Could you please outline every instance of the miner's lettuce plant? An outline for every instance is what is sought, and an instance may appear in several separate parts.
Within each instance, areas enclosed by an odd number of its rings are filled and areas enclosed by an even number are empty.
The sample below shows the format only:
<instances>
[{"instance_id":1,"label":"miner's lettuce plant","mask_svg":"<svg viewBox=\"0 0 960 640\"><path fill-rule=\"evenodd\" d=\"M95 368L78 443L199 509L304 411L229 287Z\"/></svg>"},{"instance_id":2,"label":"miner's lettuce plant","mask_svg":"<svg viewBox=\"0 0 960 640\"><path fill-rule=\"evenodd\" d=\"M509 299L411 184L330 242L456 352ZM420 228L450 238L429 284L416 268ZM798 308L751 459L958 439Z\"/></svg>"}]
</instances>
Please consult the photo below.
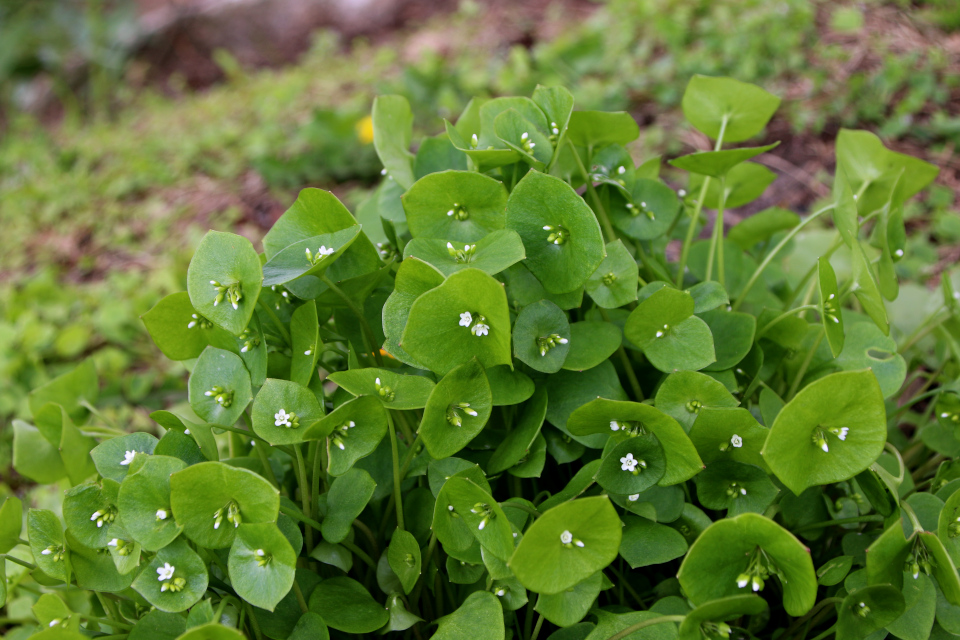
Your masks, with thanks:
<instances>
[{"instance_id":1,"label":"miner's lettuce plant","mask_svg":"<svg viewBox=\"0 0 960 640\"><path fill-rule=\"evenodd\" d=\"M373 106L373 139L385 176L371 198L352 213L329 192L307 188L262 240L262 254L246 237L210 230L190 263L186 291L162 299L142 319L160 352L190 369L187 401L153 413L154 431L127 433L97 411L97 372L89 362L30 393L33 422L14 422L16 470L30 480L65 487L62 510L28 509L13 497L0 510L0 602L7 601L9 636L289 640L379 634L456 639L784 638L949 637L960 632L960 465L960 402L954 382L960 350L957 296L946 273L932 313L906 336L890 319L906 244L903 204L935 179L936 167L887 149L870 132L840 131L833 197L805 216L773 207L726 228L725 212L757 200L775 176L754 159L776 145L753 145L780 104L775 95L732 79L696 76L686 88L682 107L690 124L713 141L713 148L669 161L686 186L677 190L662 179L659 157L637 163L626 147L641 133L630 114L577 111L566 89L538 87L532 96L474 100L444 133L423 139L412 153L412 112L403 97L381 96ZM792 255L807 232L831 220L835 232L812 260Z\"/></svg>"}]
</instances>

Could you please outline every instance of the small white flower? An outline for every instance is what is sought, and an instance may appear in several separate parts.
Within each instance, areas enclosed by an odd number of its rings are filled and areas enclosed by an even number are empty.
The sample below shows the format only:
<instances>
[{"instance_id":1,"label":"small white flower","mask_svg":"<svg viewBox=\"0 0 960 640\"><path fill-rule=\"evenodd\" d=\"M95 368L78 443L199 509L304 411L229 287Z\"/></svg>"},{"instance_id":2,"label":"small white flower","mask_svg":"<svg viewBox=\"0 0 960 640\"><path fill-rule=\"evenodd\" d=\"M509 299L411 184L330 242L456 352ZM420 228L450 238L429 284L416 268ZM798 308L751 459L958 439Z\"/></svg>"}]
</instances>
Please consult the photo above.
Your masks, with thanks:
<instances>
[{"instance_id":1,"label":"small white flower","mask_svg":"<svg viewBox=\"0 0 960 640\"><path fill-rule=\"evenodd\" d=\"M569 544L572 542L573 538L572 534L567 529L560 534L560 539L563 544Z\"/></svg>"},{"instance_id":2,"label":"small white flower","mask_svg":"<svg viewBox=\"0 0 960 640\"><path fill-rule=\"evenodd\" d=\"M610 429L613 431L617 431L620 429L620 425L618 421L614 420L610 420Z\"/></svg>"},{"instance_id":3,"label":"small white flower","mask_svg":"<svg viewBox=\"0 0 960 640\"><path fill-rule=\"evenodd\" d=\"M625 457L620 458L621 465L621 469L625 471L633 472L636 468L639 463L638 459L635 459L632 453L627 453Z\"/></svg>"},{"instance_id":4,"label":"small white flower","mask_svg":"<svg viewBox=\"0 0 960 640\"><path fill-rule=\"evenodd\" d=\"M125 451L124 460L120 464L121 466L125 466L129 465L133 461L135 457L137 452L134 450L130 451Z\"/></svg>"},{"instance_id":5,"label":"small white flower","mask_svg":"<svg viewBox=\"0 0 960 640\"><path fill-rule=\"evenodd\" d=\"M190 435L190 431L189 429L185 429L184 433L187 435Z\"/></svg>"},{"instance_id":6,"label":"small white flower","mask_svg":"<svg viewBox=\"0 0 960 640\"><path fill-rule=\"evenodd\" d=\"M737 448L741 448L743 444L742 438L739 435L735 434L731 437L731 443L733 447Z\"/></svg>"},{"instance_id":7,"label":"small white flower","mask_svg":"<svg viewBox=\"0 0 960 640\"><path fill-rule=\"evenodd\" d=\"M501 587L497 589L496 594L499 598L505 595L506 591L504 588Z\"/></svg>"},{"instance_id":8,"label":"small white flower","mask_svg":"<svg viewBox=\"0 0 960 640\"><path fill-rule=\"evenodd\" d=\"M636 502L639 498L639 494L634 494L627 497L628 501L632 502Z\"/></svg>"},{"instance_id":9,"label":"small white flower","mask_svg":"<svg viewBox=\"0 0 960 640\"><path fill-rule=\"evenodd\" d=\"M581 548L582 548L585 546L582 540L576 540L574 544L578 547Z\"/></svg>"},{"instance_id":10,"label":"small white flower","mask_svg":"<svg viewBox=\"0 0 960 640\"><path fill-rule=\"evenodd\" d=\"M47 548L41 551L41 555L50 555L54 552L49 548Z\"/></svg>"},{"instance_id":11,"label":"small white flower","mask_svg":"<svg viewBox=\"0 0 960 640\"><path fill-rule=\"evenodd\" d=\"M292 424L290 419L292 414L288 414L285 410L281 408L275 415L275 426L283 426L290 427Z\"/></svg>"},{"instance_id":12,"label":"small white flower","mask_svg":"<svg viewBox=\"0 0 960 640\"><path fill-rule=\"evenodd\" d=\"M167 519L168 515L168 513L166 509L161 509L156 510L156 515L157 519L162 520L163 520Z\"/></svg>"},{"instance_id":13,"label":"small white flower","mask_svg":"<svg viewBox=\"0 0 960 640\"><path fill-rule=\"evenodd\" d=\"M113 547L118 547L118 542L119 544L118 538L113 538L108 542L108 546Z\"/></svg>"},{"instance_id":14,"label":"small white flower","mask_svg":"<svg viewBox=\"0 0 960 640\"><path fill-rule=\"evenodd\" d=\"M484 336L489 334L489 326L482 323L478 323L471 328L471 332L476 336Z\"/></svg>"},{"instance_id":15,"label":"small white flower","mask_svg":"<svg viewBox=\"0 0 960 640\"><path fill-rule=\"evenodd\" d=\"M265 551L262 549L257 549L256 552L255 552L258 557L264 557L265 555Z\"/></svg>"},{"instance_id":16,"label":"small white flower","mask_svg":"<svg viewBox=\"0 0 960 640\"><path fill-rule=\"evenodd\" d=\"M557 342L562 345L568 344L568 339L564 338L560 338Z\"/></svg>"},{"instance_id":17,"label":"small white flower","mask_svg":"<svg viewBox=\"0 0 960 640\"><path fill-rule=\"evenodd\" d=\"M625 166L620 165L622 166L618 167L617 172L620 176L621 175L625 174L626 170Z\"/></svg>"},{"instance_id":18,"label":"small white flower","mask_svg":"<svg viewBox=\"0 0 960 640\"><path fill-rule=\"evenodd\" d=\"M740 589L746 587L749 582L749 577L742 573L737 580L737 584Z\"/></svg>"},{"instance_id":19,"label":"small white flower","mask_svg":"<svg viewBox=\"0 0 960 640\"><path fill-rule=\"evenodd\" d=\"M681 188L678 192L678 194L681 198L686 196L687 194L686 190L682 189Z\"/></svg>"},{"instance_id":20,"label":"small white flower","mask_svg":"<svg viewBox=\"0 0 960 640\"><path fill-rule=\"evenodd\" d=\"M524 132L521 136L521 141L526 141L528 138L529 137L528 132Z\"/></svg>"},{"instance_id":21,"label":"small white flower","mask_svg":"<svg viewBox=\"0 0 960 640\"><path fill-rule=\"evenodd\" d=\"M842 427L837 435L837 436L841 441L845 440L850 429L846 427Z\"/></svg>"},{"instance_id":22,"label":"small white flower","mask_svg":"<svg viewBox=\"0 0 960 640\"><path fill-rule=\"evenodd\" d=\"M91 515L90 520L93 521L97 520L99 518L103 515L101 511L97 510Z\"/></svg>"},{"instance_id":23,"label":"small white flower","mask_svg":"<svg viewBox=\"0 0 960 640\"><path fill-rule=\"evenodd\" d=\"M51 620L49 624L47 626L51 628L54 627L62 622L62 620L58 618L54 618L56 619Z\"/></svg>"},{"instance_id":24,"label":"small white flower","mask_svg":"<svg viewBox=\"0 0 960 640\"><path fill-rule=\"evenodd\" d=\"M947 412L943 412L940 417L943 418L949 418L950 414Z\"/></svg>"},{"instance_id":25,"label":"small white flower","mask_svg":"<svg viewBox=\"0 0 960 640\"><path fill-rule=\"evenodd\" d=\"M828 443L824 440L821 444L821 449L825 452L829 452L829 450Z\"/></svg>"},{"instance_id":26,"label":"small white flower","mask_svg":"<svg viewBox=\"0 0 960 640\"><path fill-rule=\"evenodd\" d=\"M157 568L158 577L158 581L162 581L161 582L169 580L173 577L175 571L175 567L166 562L165 562L163 567Z\"/></svg>"},{"instance_id":27,"label":"small white flower","mask_svg":"<svg viewBox=\"0 0 960 640\"><path fill-rule=\"evenodd\" d=\"M894 252L894 253L897 257L901 257L904 255L904 251L901 249L899 249Z\"/></svg>"},{"instance_id":28,"label":"small white flower","mask_svg":"<svg viewBox=\"0 0 960 640\"><path fill-rule=\"evenodd\" d=\"M460 318L459 325L465 327L469 327L472 323L473 319L471 313L467 311L460 314Z\"/></svg>"},{"instance_id":29,"label":"small white flower","mask_svg":"<svg viewBox=\"0 0 960 640\"><path fill-rule=\"evenodd\" d=\"M332 247L328 248L322 245L318 249L318 255L325 257L334 254L336 250Z\"/></svg>"}]
</instances>

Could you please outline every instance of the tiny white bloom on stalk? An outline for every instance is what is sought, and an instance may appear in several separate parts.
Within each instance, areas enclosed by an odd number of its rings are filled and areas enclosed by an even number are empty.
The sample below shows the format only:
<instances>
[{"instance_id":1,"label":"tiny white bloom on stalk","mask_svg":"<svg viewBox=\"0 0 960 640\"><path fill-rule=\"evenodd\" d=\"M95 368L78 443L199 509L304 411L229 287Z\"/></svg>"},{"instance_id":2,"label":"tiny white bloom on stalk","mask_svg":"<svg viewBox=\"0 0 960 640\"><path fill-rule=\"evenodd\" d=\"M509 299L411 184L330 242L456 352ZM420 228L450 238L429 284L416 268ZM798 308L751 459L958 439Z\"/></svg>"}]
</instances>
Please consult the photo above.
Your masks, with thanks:
<instances>
[{"instance_id":1,"label":"tiny white bloom on stalk","mask_svg":"<svg viewBox=\"0 0 960 640\"><path fill-rule=\"evenodd\" d=\"M633 494L628 496L628 501L632 502L636 502L639 498L639 494Z\"/></svg>"},{"instance_id":2,"label":"tiny white bloom on stalk","mask_svg":"<svg viewBox=\"0 0 960 640\"><path fill-rule=\"evenodd\" d=\"M842 427L837 435L840 440L845 440L849 431L849 428L845 427Z\"/></svg>"},{"instance_id":3,"label":"tiny white bloom on stalk","mask_svg":"<svg viewBox=\"0 0 960 640\"><path fill-rule=\"evenodd\" d=\"M740 588L745 588L750 581L750 577L746 574L740 574L737 579L737 586Z\"/></svg>"},{"instance_id":4,"label":"tiny white bloom on stalk","mask_svg":"<svg viewBox=\"0 0 960 640\"><path fill-rule=\"evenodd\" d=\"M618 167L617 172L620 176L621 175L625 174L626 170L625 166L620 165L622 166Z\"/></svg>"},{"instance_id":5,"label":"tiny white bloom on stalk","mask_svg":"<svg viewBox=\"0 0 960 640\"><path fill-rule=\"evenodd\" d=\"M620 458L621 465L621 469L625 471L633 472L636 468L639 463L638 459L635 459L632 453L627 453L625 457Z\"/></svg>"},{"instance_id":6,"label":"tiny white bloom on stalk","mask_svg":"<svg viewBox=\"0 0 960 640\"><path fill-rule=\"evenodd\" d=\"M97 510L91 516L89 520L94 521L102 515L101 511Z\"/></svg>"},{"instance_id":7,"label":"tiny white bloom on stalk","mask_svg":"<svg viewBox=\"0 0 960 640\"><path fill-rule=\"evenodd\" d=\"M108 546L113 547L118 547L119 542L118 538L113 538L108 542Z\"/></svg>"},{"instance_id":8,"label":"tiny white bloom on stalk","mask_svg":"<svg viewBox=\"0 0 960 640\"><path fill-rule=\"evenodd\" d=\"M614 420L610 420L610 428L612 431L616 431L620 430L621 427L618 421Z\"/></svg>"},{"instance_id":9,"label":"tiny white bloom on stalk","mask_svg":"<svg viewBox=\"0 0 960 640\"><path fill-rule=\"evenodd\" d=\"M51 628L54 627L62 622L62 620L58 618L54 618L56 619L51 620L47 627Z\"/></svg>"},{"instance_id":10,"label":"tiny white bloom on stalk","mask_svg":"<svg viewBox=\"0 0 960 640\"><path fill-rule=\"evenodd\" d=\"M47 556L45 555L50 555L53 553L52 549L48 548L45 549L41 551L41 555Z\"/></svg>"},{"instance_id":11,"label":"tiny white bloom on stalk","mask_svg":"<svg viewBox=\"0 0 960 640\"><path fill-rule=\"evenodd\" d=\"M255 552L258 557L264 557L265 555L265 551L262 549L257 549L256 552Z\"/></svg>"},{"instance_id":12,"label":"tiny white bloom on stalk","mask_svg":"<svg viewBox=\"0 0 960 640\"><path fill-rule=\"evenodd\" d=\"M471 313L467 311L460 314L460 318L459 325L464 327L468 327L472 325L473 319Z\"/></svg>"},{"instance_id":13,"label":"tiny white bloom on stalk","mask_svg":"<svg viewBox=\"0 0 960 640\"><path fill-rule=\"evenodd\" d=\"M484 336L489 334L489 326L482 323L478 323L471 328L471 332L476 336Z\"/></svg>"},{"instance_id":14,"label":"tiny white bloom on stalk","mask_svg":"<svg viewBox=\"0 0 960 640\"><path fill-rule=\"evenodd\" d=\"M165 509L161 508L156 511L156 515L157 519L162 520L163 520L167 519L168 515L168 511Z\"/></svg>"},{"instance_id":15,"label":"tiny white bloom on stalk","mask_svg":"<svg viewBox=\"0 0 960 640\"><path fill-rule=\"evenodd\" d=\"M567 529L560 534L560 539L563 544L569 544L572 542L573 538L572 534Z\"/></svg>"},{"instance_id":16,"label":"tiny white bloom on stalk","mask_svg":"<svg viewBox=\"0 0 960 640\"><path fill-rule=\"evenodd\" d=\"M175 567L166 562L165 562L163 567L159 567L157 570L158 576L158 581L164 582L162 581L170 580L173 576L175 571Z\"/></svg>"},{"instance_id":17,"label":"tiny white bloom on stalk","mask_svg":"<svg viewBox=\"0 0 960 640\"><path fill-rule=\"evenodd\" d=\"M743 444L742 438L739 435L735 434L731 437L731 443L733 447L737 448L741 448Z\"/></svg>"},{"instance_id":18,"label":"tiny white bloom on stalk","mask_svg":"<svg viewBox=\"0 0 960 640\"><path fill-rule=\"evenodd\" d=\"M134 450L125 451L124 460L120 462L120 466L128 466L133 461L135 457L137 452Z\"/></svg>"},{"instance_id":19,"label":"tiny white bloom on stalk","mask_svg":"<svg viewBox=\"0 0 960 640\"><path fill-rule=\"evenodd\" d=\"M285 412L285 410L281 408L275 415L275 426L291 426L291 420L290 422L291 415Z\"/></svg>"}]
</instances>

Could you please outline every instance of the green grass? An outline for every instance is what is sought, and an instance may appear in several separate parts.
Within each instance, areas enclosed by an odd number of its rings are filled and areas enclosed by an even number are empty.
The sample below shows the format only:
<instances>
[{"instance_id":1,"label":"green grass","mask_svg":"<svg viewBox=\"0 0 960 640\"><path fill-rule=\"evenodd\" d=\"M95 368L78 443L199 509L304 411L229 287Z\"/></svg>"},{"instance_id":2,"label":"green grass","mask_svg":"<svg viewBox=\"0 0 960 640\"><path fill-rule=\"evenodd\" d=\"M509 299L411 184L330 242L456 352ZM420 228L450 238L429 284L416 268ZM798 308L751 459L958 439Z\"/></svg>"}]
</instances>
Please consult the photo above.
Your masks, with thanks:
<instances>
[{"instance_id":1,"label":"green grass","mask_svg":"<svg viewBox=\"0 0 960 640\"><path fill-rule=\"evenodd\" d=\"M872 128L888 138L920 143L933 153L960 140L960 119L950 113L949 98L960 78L933 46L902 52L902 43L869 29L871 15L890 8L869 2L857 28L860 5L843 7L831 18L831 6L799 0L609 0L585 23L571 22L558 38L530 47L497 45L486 51L470 44L481 27L480 4L467 2L454 15L436 19L421 28L444 34L446 50L404 65L400 54L407 35L379 49L359 42L343 52L330 34L320 36L296 67L245 74L227 61L229 81L207 91L170 98L150 92L128 99L114 118L68 119L52 131L23 116L14 119L0 144L0 216L5 242L0 257L0 413L0 421L25 413L25 393L84 357L95 357L116 419L132 426L147 420L141 406L158 407L182 397L184 372L155 351L137 317L166 293L184 288L187 258L207 228L233 229L257 240L263 229L238 204L250 176L262 176L269 190L264 196L287 206L301 186L316 184L335 189L350 205L357 205L379 168L371 146L358 139L355 127L377 93L403 93L414 106L419 132L441 131L443 118L456 118L468 95L526 94L538 84L564 84L572 89L579 108L627 109L641 120L643 135L633 151L640 158L681 151L691 138L665 139L662 132L679 122L678 103L686 82L695 73L726 75L759 84L787 98L777 118L795 135L812 135L840 126ZM920 233L911 242L915 257L903 262L905 276L922 280L932 274L936 243L960 240L951 193L941 187L923 204L912 205L909 216ZM841 33L818 32L818 14ZM855 65L860 44L874 64ZM5 467L5 448L0 441L0 469Z\"/></svg>"}]
</instances>

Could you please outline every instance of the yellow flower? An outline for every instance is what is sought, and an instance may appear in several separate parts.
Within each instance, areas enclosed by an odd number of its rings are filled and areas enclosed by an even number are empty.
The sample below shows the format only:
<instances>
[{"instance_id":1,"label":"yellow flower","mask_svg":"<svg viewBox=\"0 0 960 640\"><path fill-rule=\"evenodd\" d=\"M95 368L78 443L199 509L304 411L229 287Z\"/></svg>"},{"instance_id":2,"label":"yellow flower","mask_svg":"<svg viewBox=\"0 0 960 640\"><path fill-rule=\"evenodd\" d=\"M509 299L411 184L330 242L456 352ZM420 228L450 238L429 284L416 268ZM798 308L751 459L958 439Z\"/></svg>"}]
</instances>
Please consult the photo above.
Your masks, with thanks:
<instances>
[{"instance_id":1,"label":"yellow flower","mask_svg":"<svg viewBox=\"0 0 960 640\"><path fill-rule=\"evenodd\" d=\"M365 144L369 144L373 142L373 125L371 116L367 115L358 121L355 126L356 133L361 143Z\"/></svg>"}]
</instances>

